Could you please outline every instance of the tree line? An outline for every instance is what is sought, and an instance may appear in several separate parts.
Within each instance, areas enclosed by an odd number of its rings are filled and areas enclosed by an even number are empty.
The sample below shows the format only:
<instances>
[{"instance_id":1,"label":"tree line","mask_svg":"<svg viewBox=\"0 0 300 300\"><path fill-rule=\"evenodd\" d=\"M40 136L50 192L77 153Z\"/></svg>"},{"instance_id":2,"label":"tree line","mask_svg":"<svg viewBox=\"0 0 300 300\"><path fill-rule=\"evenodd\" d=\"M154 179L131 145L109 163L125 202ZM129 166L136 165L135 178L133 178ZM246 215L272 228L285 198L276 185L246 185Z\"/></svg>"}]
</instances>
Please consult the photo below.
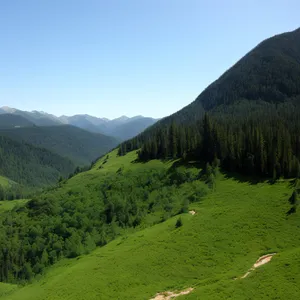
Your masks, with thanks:
<instances>
[{"instance_id":1,"label":"tree line","mask_svg":"<svg viewBox=\"0 0 300 300\"><path fill-rule=\"evenodd\" d=\"M220 160L221 167L228 171L237 171L248 175L278 178L279 177L298 177L300 173L300 110L298 105L286 103L276 105L258 102L256 103L242 102L237 105L229 107L220 107L204 115L199 121L192 123L177 123L173 120L172 124L155 127L151 135L145 136L141 135L120 145L119 150L119 155L123 155L129 151L139 149L139 160L144 161L155 159L172 159L177 158L199 160L211 163L216 159Z\"/></svg>"}]
</instances>

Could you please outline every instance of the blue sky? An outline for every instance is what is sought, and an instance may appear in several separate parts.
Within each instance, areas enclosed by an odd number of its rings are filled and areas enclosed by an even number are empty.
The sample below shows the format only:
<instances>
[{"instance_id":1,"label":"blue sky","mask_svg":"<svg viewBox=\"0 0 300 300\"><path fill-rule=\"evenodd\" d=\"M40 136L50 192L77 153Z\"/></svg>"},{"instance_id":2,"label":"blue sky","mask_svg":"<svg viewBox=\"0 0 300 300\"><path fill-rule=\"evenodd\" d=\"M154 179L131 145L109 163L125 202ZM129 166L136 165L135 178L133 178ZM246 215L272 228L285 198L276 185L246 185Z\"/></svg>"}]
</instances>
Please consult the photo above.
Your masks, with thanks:
<instances>
[{"instance_id":1,"label":"blue sky","mask_svg":"<svg viewBox=\"0 0 300 300\"><path fill-rule=\"evenodd\" d=\"M262 1L218 0L206 1L194 0L20 0L0 0L0 107L5 105L25 110L42 110L56 115L86 113L101 117L113 118L122 115L134 116L139 115L161 117L171 114L193 101L202 90L262 40L278 33L293 30L300 26L299 16L300 4L299 0L266 0Z\"/></svg>"}]
</instances>

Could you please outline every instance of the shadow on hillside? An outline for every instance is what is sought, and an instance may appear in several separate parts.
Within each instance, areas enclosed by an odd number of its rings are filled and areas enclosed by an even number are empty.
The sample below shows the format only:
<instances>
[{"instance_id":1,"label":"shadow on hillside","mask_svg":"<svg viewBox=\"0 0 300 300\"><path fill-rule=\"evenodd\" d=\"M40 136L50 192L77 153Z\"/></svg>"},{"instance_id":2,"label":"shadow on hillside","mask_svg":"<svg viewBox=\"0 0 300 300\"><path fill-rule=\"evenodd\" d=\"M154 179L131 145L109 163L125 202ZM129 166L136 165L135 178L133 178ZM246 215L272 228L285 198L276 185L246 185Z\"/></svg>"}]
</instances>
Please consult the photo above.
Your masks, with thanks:
<instances>
[{"instance_id":1,"label":"shadow on hillside","mask_svg":"<svg viewBox=\"0 0 300 300\"><path fill-rule=\"evenodd\" d=\"M175 169L180 167L183 166L187 168L192 168L203 169L205 168L205 164L203 162L197 161L186 161L182 159L181 159L173 162L172 166L170 167L168 172L173 172ZM171 160L165 160L166 163L173 161Z\"/></svg>"},{"instance_id":2,"label":"shadow on hillside","mask_svg":"<svg viewBox=\"0 0 300 300\"><path fill-rule=\"evenodd\" d=\"M175 162L174 159L158 159L161 161L167 164L173 162L170 168L170 170L173 170L181 166L184 166L188 168L195 168L202 169L205 167L205 163L197 161L185 161L182 159L177 159ZM135 164L139 163L140 164L144 164L150 161L151 161L151 159L147 160L141 160L138 158L136 159L131 161L131 163Z\"/></svg>"},{"instance_id":3,"label":"shadow on hillside","mask_svg":"<svg viewBox=\"0 0 300 300\"><path fill-rule=\"evenodd\" d=\"M247 175L236 172L232 172L224 170L225 169L220 169L220 173L224 176L225 179L232 179L238 182L244 183L248 183L252 185L255 185L259 183L264 183L266 182L271 185L275 184L278 181L271 178L258 176L254 174L252 175ZM168 174L172 173L178 168L182 166L186 167L187 168L195 168L205 170L206 164L205 162L201 161L186 161L182 159L181 159L174 161L168 171ZM137 163L144 164L151 160L145 161L141 160L137 158L130 163L132 163L136 164ZM163 159L165 160L160 160L166 163L169 163L173 161L173 159ZM290 186L294 186L294 181L292 182L291 180Z\"/></svg>"},{"instance_id":4,"label":"shadow on hillside","mask_svg":"<svg viewBox=\"0 0 300 300\"><path fill-rule=\"evenodd\" d=\"M151 160L143 161L138 158L136 159L131 161L132 164L138 164L136 163L144 164L148 162L149 161Z\"/></svg>"},{"instance_id":5,"label":"shadow on hillside","mask_svg":"<svg viewBox=\"0 0 300 300\"><path fill-rule=\"evenodd\" d=\"M246 175L235 172L232 172L221 170L221 172L226 179L233 179L239 182L244 183L248 183L252 185L255 185L259 183L267 182L270 184L275 184L273 183L277 182L269 178L264 177L260 177L256 175Z\"/></svg>"}]
</instances>

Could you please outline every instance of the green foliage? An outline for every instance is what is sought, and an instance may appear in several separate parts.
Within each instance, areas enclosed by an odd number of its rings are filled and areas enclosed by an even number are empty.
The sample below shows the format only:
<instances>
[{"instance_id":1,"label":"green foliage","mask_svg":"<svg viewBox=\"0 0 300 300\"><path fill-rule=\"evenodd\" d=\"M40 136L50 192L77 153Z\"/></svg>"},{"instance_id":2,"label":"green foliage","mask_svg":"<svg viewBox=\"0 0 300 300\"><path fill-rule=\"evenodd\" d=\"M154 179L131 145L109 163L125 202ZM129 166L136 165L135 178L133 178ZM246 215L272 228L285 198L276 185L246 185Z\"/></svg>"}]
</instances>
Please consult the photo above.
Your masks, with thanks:
<instances>
[{"instance_id":1,"label":"green foliage","mask_svg":"<svg viewBox=\"0 0 300 300\"><path fill-rule=\"evenodd\" d=\"M28 280L37 274L42 273L46 267L55 263L63 257L72 258L88 253L98 246L102 246L131 229L137 230L163 221L188 209L189 202L199 201L208 192L205 183L198 180L199 169L178 167L176 162L162 163L157 161L144 164L131 163L138 157L134 152L119 158L116 150L108 156L102 158L88 171L76 174L69 181L60 181L60 185L34 197L24 205L3 212L0 216L0 232L3 240L0 244L0 281L15 282ZM13 243L5 242L13 239ZM22 259L15 259L21 255ZM10 255L5 255L8 250ZM99 169L100 164L103 168ZM26 268L22 269L25 264Z\"/></svg>"},{"instance_id":2,"label":"green foliage","mask_svg":"<svg viewBox=\"0 0 300 300\"><path fill-rule=\"evenodd\" d=\"M248 103L235 106L235 113L240 110L240 114L234 115L230 112L213 112L204 116L202 121L177 127L173 123L169 126L159 129L144 143L139 151L139 160L144 161L155 159L181 158L185 160L201 160L215 166L215 172L220 165L224 170L231 172L239 172L247 175L273 178L275 180L280 177L297 177L299 172L300 148L299 132L300 128L300 105L284 104L275 106L271 104L255 104ZM135 144L129 141L119 147L126 147L127 151ZM186 139L189 135L193 137L191 141Z\"/></svg>"},{"instance_id":3,"label":"green foliage","mask_svg":"<svg viewBox=\"0 0 300 300\"><path fill-rule=\"evenodd\" d=\"M24 186L39 187L56 183L60 175L65 176L72 172L75 168L71 161L47 150L42 148L38 148L25 143L20 143L3 136L0 136L0 174Z\"/></svg>"},{"instance_id":4,"label":"green foliage","mask_svg":"<svg viewBox=\"0 0 300 300\"><path fill-rule=\"evenodd\" d=\"M282 177L298 177L300 173L300 142L299 138L300 124L300 69L299 65L300 57L300 29L293 32L276 36L261 43L201 93L195 101L175 114L162 120L138 136L121 144L119 154L140 148L139 159L143 161L154 159L164 159L177 158L202 160L210 163L217 162L224 169L231 172L239 172L249 175L254 175L276 179Z\"/></svg>"},{"instance_id":5,"label":"green foliage","mask_svg":"<svg viewBox=\"0 0 300 300\"><path fill-rule=\"evenodd\" d=\"M10 211L15 208L16 209L17 209L24 206L29 200L27 199L20 199L16 200L12 200L0 201L0 213L7 211Z\"/></svg>"},{"instance_id":6,"label":"green foliage","mask_svg":"<svg viewBox=\"0 0 300 300\"><path fill-rule=\"evenodd\" d=\"M76 165L82 166L89 165L94 160L112 149L117 145L117 141L114 138L97 133L93 133L73 126L65 125L61 126L33 127L20 128L16 128L4 130L0 130L0 136L5 136L18 142L27 143L35 146L36 147L47 149L61 156L69 158Z\"/></svg>"},{"instance_id":7,"label":"green foliage","mask_svg":"<svg viewBox=\"0 0 300 300\"><path fill-rule=\"evenodd\" d=\"M176 222L175 227L178 228L184 225L183 224L181 217L179 217Z\"/></svg>"},{"instance_id":8,"label":"green foliage","mask_svg":"<svg viewBox=\"0 0 300 300\"><path fill-rule=\"evenodd\" d=\"M295 188L290 198L289 197L289 201L292 206L288 212L288 215L296 212L297 208L299 205L299 197L300 191L299 186L298 179L296 179L294 184Z\"/></svg>"},{"instance_id":9,"label":"green foliage","mask_svg":"<svg viewBox=\"0 0 300 300\"><path fill-rule=\"evenodd\" d=\"M181 296L182 299L220 300L235 299L259 299L263 300L276 299L280 300L297 299L300 292L299 286L300 276L299 272L300 256L299 211L287 218L285 214L289 207L288 198L292 191L289 182L281 181L272 185L261 183L254 185L220 177L217 181L217 190L205 196L200 203L192 203L190 208L197 211L197 215L184 214L180 216L184 224L179 230L173 230L178 216L148 228L132 232L128 231L103 247L96 249L92 254L71 260L61 260L47 271L40 279L1 298L1 300L39 300L44 299L59 300L76 299L81 300L136 299L152 299L158 292L180 290L190 287L195 288L191 294ZM272 252L277 253L269 263L256 269L245 279L232 280L244 275L260 256ZM186 183L176 190L179 192L188 192L197 182ZM116 171L121 160L115 159L115 169L111 160L106 164ZM151 165L134 163L132 169L142 167L147 169ZM159 166L153 160L152 165Z\"/></svg>"}]
</instances>

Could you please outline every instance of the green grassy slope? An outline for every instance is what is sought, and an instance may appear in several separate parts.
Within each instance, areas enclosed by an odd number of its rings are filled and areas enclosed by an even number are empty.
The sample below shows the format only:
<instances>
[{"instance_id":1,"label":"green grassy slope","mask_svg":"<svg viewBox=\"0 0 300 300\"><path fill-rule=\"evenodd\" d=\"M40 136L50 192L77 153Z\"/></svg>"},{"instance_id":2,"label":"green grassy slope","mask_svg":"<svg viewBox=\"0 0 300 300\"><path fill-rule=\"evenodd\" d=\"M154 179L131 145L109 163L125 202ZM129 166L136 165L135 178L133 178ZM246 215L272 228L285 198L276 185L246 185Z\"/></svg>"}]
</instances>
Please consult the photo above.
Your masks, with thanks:
<instances>
[{"instance_id":1,"label":"green grassy slope","mask_svg":"<svg viewBox=\"0 0 300 300\"><path fill-rule=\"evenodd\" d=\"M11 180L6 177L0 175L0 186L4 187L8 187L13 184L15 184L15 182Z\"/></svg>"},{"instance_id":2,"label":"green grassy slope","mask_svg":"<svg viewBox=\"0 0 300 300\"><path fill-rule=\"evenodd\" d=\"M6 211L11 211L13 208L22 206L30 200L27 199L17 199L19 200L14 200L0 201L0 213Z\"/></svg>"},{"instance_id":3,"label":"green grassy slope","mask_svg":"<svg viewBox=\"0 0 300 300\"><path fill-rule=\"evenodd\" d=\"M0 283L0 297L5 296L7 294L8 294L17 289L17 285L12 284Z\"/></svg>"},{"instance_id":4,"label":"green grassy slope","mask_svg":"<svg viewBox=\"0 0 300 300\"><path fill-rule=\"evenodd\" d=\"M183 226L176 229L175 224L179 217L173 217L167 221L133 233L129 232L90 254L76 259L61 261L48 270L40 279L1 298L1 300L60 300L75 299L79 300L108 299L150 299L158 292L195 287L194 292L179 299L296 299L300 292L299 281L300 254L299 213L286 215L291 206L288 200L292 192L291 183L286 181L271 185L264 183L254 185L220 177L216 184L216 191L210 193L200 202L191 204L190 209L196 209L197 215L182 214ZM105 158L99 161L91 171L77 175L65 184L66 186L75 188L84 179L99 180L99 175L114 172L122 165L134 172L146 168L152 164L158 167L166 167L163 162L153 161L147 164L130 163L136 156L130 152L127 156L110 159L103 165ZM243 275L262 254L277 252L271 262L255 270L245 279L232 280ZM179 187L178 194L184 189L188 190L195 182L188 182Z\"/></svg>"}]
</instances>

